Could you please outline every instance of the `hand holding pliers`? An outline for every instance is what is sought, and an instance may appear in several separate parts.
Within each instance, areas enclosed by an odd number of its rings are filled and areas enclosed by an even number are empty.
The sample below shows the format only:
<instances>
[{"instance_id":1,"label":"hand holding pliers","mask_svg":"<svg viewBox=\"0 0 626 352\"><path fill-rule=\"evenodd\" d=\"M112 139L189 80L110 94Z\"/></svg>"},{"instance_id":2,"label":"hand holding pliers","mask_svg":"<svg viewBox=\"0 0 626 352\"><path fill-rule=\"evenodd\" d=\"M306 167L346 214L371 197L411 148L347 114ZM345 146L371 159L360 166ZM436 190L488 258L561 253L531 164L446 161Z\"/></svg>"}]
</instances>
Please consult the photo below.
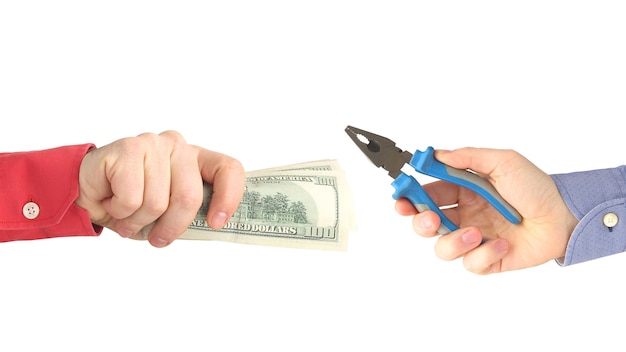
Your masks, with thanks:
<instances>
[{"instance_id":1,"label":"hand holding pliers","mask_svg":"<svg viewBox=\"0 0 626 352\"><path fill-rule=\"evenodd\" d=\"M404 165L409 164L419 173L456 184L472 190L484 198L510 222L516 224L521 221L521 215L509 203L504 200L490 182L469 170L457 169L440 162L433 157L434 149L430 146L424 152L417 150L413 153L398 148L392 140L348 125L345 130L353 141L376 166L384 168L394 180L391 185L395 188L393 199L406 198L412 202L419 212L430 210L435 211L442 221L437 233L444 235L459 228L449 220L426 192L415 178L402 172Z\"/></svg>"}]
</instances>

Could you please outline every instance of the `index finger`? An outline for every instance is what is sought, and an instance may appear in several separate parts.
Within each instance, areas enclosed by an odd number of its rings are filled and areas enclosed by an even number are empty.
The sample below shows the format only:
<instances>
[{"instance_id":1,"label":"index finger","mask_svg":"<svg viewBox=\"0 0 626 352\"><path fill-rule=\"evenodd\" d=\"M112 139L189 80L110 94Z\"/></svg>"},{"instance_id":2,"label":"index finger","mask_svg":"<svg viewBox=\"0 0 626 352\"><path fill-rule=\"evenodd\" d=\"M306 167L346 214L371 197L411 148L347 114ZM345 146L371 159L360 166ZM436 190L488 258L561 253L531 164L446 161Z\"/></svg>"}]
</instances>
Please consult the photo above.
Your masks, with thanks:
<instances>
[{"instance_id":1,"label":"index finger","mask_svg":"<svg viewBox=\"0 0 626 352\"><path fill-rule=\"evenodd\" d=\"M435 158L445 164L458 169L469 169L482 175L490 178L494 178L506 172L506 165L508 165L515 159L521 156L513 150L496 149L469 147L464 147L453 151L443 150L436 150L434 154Z\"/></svg>"}]
</instances>

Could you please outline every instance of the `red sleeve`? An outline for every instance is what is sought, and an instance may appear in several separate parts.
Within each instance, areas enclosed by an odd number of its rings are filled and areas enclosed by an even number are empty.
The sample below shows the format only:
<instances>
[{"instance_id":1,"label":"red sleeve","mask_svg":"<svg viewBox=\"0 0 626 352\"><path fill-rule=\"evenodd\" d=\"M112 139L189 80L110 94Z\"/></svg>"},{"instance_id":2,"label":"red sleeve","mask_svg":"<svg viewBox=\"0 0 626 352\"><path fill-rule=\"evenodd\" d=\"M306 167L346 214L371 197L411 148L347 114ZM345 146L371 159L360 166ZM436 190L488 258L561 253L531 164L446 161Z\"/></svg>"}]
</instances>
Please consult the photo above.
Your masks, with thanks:
<instances>
[{"instance_id":1,"label":"red sleeve","mask_svg":"<svg viewBox=\"0 0 626 352\"><path fill-rule=\"evenodd\" d=\"M87 212L74 203L79 193L78 178L80 165L84 156L94 144L84 144L37 151L9 153L0 153L0 242L72 236L98 236L102 231L101 227L92 225Z\"/></svg>"}]
</instances>

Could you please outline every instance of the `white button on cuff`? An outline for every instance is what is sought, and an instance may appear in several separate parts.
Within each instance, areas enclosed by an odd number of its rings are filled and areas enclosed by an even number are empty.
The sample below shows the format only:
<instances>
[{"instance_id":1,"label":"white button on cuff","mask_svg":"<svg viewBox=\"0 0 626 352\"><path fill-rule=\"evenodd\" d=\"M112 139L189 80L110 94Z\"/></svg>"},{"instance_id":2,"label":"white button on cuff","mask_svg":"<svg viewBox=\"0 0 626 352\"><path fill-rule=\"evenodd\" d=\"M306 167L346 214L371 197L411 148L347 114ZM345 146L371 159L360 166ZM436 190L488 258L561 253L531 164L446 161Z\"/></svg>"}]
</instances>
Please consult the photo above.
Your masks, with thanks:
<instances>
[{"instance_id":1,"label":"white button on cuff","mask_svg":"<svg viewBox=\"0 0 626 352\"><path fill-rule=\"evenodd\" d=\"M23 207L23 215L28 219L34 219L39 215L40 211L39 205L34 202L27 202Z\"/></svg>"},{"instance_id":2,"label":"white button on cuff","mask_svg":"<svg viewBox=\"0 0 626 352\"><path fill-rule=\"evenodd\" d=\"M612 213L608 213L603 216L603 224L607 227L611 228L615 226L618 222L618 218L616 214Z\"/></svg>"}]
</instances>

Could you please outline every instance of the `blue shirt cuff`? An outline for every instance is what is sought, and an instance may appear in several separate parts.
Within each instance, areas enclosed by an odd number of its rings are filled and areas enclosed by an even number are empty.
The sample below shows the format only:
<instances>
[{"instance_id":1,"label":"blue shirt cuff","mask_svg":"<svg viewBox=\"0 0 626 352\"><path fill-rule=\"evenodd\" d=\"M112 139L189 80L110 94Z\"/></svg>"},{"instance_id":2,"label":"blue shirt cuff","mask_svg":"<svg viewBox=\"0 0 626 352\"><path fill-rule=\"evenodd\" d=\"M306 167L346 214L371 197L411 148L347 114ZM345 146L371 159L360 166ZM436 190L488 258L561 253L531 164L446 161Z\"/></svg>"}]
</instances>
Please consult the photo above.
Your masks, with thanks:
<instances>
[{"instance_id":1,"label":"blue shirt cuff","mask_svg":"<svg viewBox=\"0 0 626 352\"><path fill-rule=\"evenodd\" d=\"M566 251L565 257L556 260L559 265L565 266L619 253L626 251L626 165L616 168L595 170L565 174L551 175L560 193L569 209L579 221L570 238Z\"/></svg>"}]
</instances>

